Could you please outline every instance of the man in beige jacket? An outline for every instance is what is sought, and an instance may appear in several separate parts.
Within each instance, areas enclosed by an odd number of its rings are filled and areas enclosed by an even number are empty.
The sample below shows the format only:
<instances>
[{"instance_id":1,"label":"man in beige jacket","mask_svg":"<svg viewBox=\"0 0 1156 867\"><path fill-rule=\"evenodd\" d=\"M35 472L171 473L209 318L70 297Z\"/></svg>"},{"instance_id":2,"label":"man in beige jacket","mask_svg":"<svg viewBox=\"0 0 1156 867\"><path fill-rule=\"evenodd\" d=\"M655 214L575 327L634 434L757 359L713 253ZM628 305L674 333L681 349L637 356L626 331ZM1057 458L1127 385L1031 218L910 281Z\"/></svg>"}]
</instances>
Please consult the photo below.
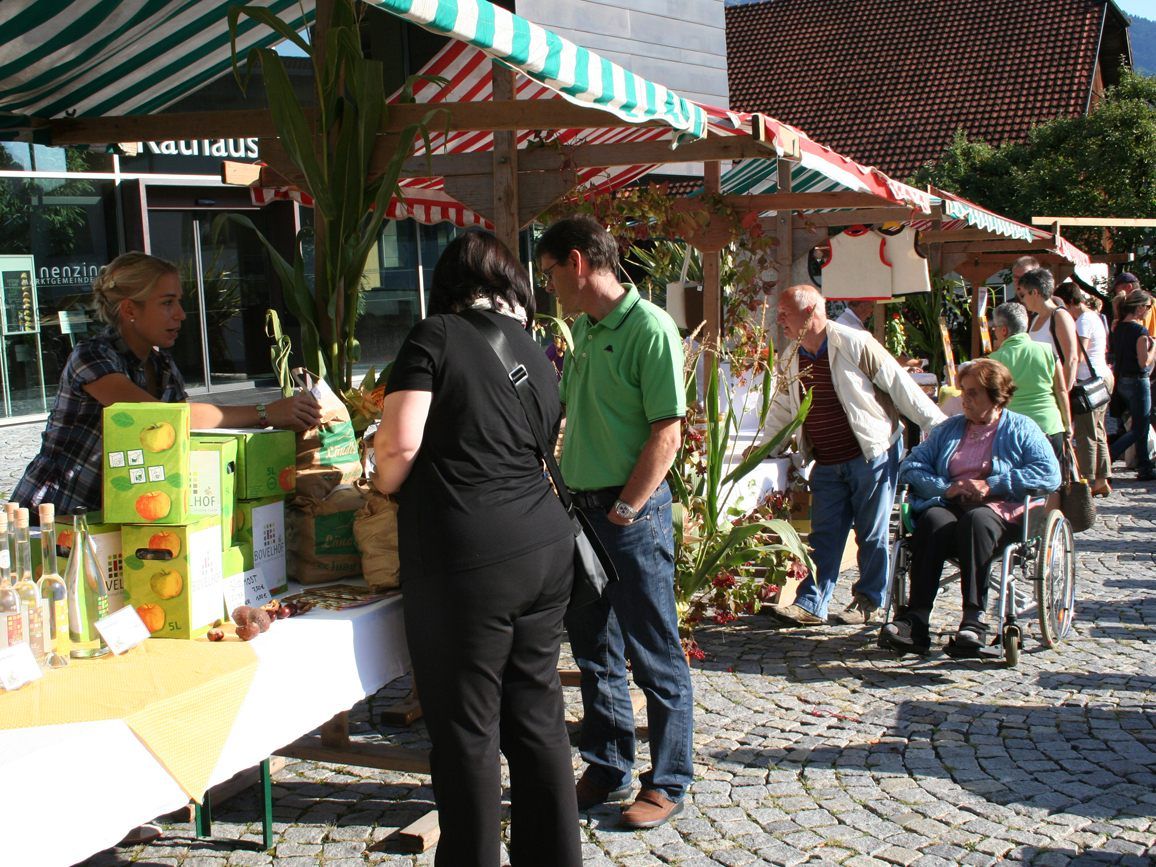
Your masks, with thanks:
<instances>
[{"instance_id":1,"label":"man in beige jacket","mask_svg":"<svg viewBox=\"0 0 1156 867\"><path fill-rule=\"evenodd\" d=\"M906 371L870 334L827 321L823 298L812 286L798 285L785 290L780 299L779 322L792 345L781 357L787 359L767 420L766 430L776 432L793 418L807 390L812 392L812 408L796 436L805 461L815 461L809 478L812 495L811 544L817 571L801 583L794 605L772 606L769 612L787 626L826 624L828 606L837 580L842 554L849 531L854 527L858 544L859 576L852 588L853 602L835 618L843 624L866 624L883 602L889 568L888 525L895 491L903 430L899 413L915 421L925 432L946 418Z\"/></svg>"}]
</instances>

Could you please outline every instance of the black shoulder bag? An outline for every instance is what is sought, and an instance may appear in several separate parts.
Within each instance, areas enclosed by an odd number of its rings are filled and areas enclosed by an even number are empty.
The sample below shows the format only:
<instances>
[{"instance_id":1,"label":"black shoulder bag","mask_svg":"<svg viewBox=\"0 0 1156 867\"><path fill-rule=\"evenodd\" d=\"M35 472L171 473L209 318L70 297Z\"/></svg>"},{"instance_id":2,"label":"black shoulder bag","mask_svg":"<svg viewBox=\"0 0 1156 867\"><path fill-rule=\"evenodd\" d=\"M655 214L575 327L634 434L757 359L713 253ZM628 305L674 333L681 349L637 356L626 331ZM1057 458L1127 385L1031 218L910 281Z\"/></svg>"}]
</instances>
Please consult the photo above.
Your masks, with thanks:
<instances>
[{"instance_id":1,"label":"black shoulder bag","mask_svg":"<svg viewBox=\"0 0 1156 867\"><path fill-rule=\"evenodd\" d=\"M517 361L506 337L498 326L478 311L464 311L461 315L475 327L489 343L506 371L535 440L539 457L546 465L558 496L571 519L575 538L574 577L570 609L594 603L602 596L610 582L619 580L613 562L581 509L575 508L554 457L552 449L547 448L545 437L532 416L525 399L526 390L530 386L528 374L523 364Z\"/></svg>"},{"instance_id":2,"label":"black shoulder bag","mask_svg":"<svg viewBox=\"0 0 1156 867\"><path fill-rule=\"evenodd\" d=\"M1080 354L1087 365L1090 376L1075 383L1069 390L1069 404L1073 414L1087 414L1107 404L1111 397L1105 381L1096 372L1087 354L1082 342L1077 334L1077 344ZM1064 355L1056 338L1055 325L1055 310L1049 320L1049 325L1053 343L1060 358L1061 364L1065 363Z\"/></svg>"}]
</instances>

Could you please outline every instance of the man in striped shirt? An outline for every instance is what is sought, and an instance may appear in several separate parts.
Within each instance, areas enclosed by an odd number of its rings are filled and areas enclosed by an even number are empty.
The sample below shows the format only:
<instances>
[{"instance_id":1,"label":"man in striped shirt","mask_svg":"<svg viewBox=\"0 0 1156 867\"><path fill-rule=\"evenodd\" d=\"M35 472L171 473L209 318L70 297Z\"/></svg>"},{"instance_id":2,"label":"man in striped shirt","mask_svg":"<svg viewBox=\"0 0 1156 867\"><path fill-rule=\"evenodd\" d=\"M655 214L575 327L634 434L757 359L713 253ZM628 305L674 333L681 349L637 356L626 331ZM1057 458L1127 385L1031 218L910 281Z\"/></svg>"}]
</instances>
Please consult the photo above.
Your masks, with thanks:
<instances>
[{"instance_id":1,"label":"man in striped shirt","mask_svg":"<svg viewBox=\"0 0 1156 867\"><path fill-rule=\"evenodd\" d=\"M901 414L915 421L926 432L945 417L905 370L869 333L827 321L823 297L812 286L798 285L784 291L780 300L779 322L786 336L795 343L782 357L788 359L788 369L782 370L765 429L773 434L793 418L806 391L812 394L811 410L796 437L805 460L815 461L809 479L812 495L810 546L813 550L817 574L808 576L800 585L794 605L771 606L770 613L787 626L826 624L828 607L836 583L846 539L853 526L858 544L859 575L852 588L853 602L834 619L842 624L866 624L883 602L889 568L888 525L896 484L902 437Z\"/></svg>"}]
</instances>

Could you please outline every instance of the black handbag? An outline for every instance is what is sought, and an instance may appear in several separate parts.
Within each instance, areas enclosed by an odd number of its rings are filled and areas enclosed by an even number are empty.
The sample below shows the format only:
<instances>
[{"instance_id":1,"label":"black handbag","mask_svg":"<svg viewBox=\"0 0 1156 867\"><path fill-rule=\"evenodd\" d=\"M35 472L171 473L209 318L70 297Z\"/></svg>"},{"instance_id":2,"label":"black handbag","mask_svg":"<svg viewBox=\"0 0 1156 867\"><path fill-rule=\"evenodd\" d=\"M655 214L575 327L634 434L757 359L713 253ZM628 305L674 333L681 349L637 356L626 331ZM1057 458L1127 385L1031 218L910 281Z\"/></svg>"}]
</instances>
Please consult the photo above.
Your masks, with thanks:
<instances>
[{"instance_id":1,"label":"black handbag","mask_svg":"<svg viewBox=\"0 0 1156 867\"><path fill-rule=\"evenodd\" d=\"M526 406L525 394L530 385L527 370L515 357L507 339L499 327L481 312L470 310L461 313L485 338L496 354L513 386L536 444L539 458L545 463L560 501L570 517L574 531L575 544L574 561L574 579L569 608L577 608L599 601L610 583L619 580L612 560L584 513L574 505L551 449L547 448L545 437Z\"/></svg>"},{"instance_id":2,"label":"black handbag","mask_svg":"<svg viewBox=\"0 0 1156 867\"><path fill-rule=\"evenodd\" d=\"M1108 404L1111 399L1111 394L1104 379L1096 373L1083 344L1077 335L1077 347L1091 375L1087 379L1079 380L1069 389L1069 403L1072 414L1077 415L1087 414ZM1055 337L1055 313L1049 323L1054 344L1062 364L1064 360L1063 354Z\"/></svg>"},{"instance_id":3,"label":"black handbag","mask_svg":"<svg viewBox=\"0 0 1156 867\"><path fill-rule=\"evenodd\" d=\"M1096 510L1089 483L1081 477L1073 445L1070 438L1065 438L1061 463L1061 485L1059 489L1060 510L1071 525L1073 533L1079 533L1088 530L1095 524Z\"/></svg>"}]
</instances>

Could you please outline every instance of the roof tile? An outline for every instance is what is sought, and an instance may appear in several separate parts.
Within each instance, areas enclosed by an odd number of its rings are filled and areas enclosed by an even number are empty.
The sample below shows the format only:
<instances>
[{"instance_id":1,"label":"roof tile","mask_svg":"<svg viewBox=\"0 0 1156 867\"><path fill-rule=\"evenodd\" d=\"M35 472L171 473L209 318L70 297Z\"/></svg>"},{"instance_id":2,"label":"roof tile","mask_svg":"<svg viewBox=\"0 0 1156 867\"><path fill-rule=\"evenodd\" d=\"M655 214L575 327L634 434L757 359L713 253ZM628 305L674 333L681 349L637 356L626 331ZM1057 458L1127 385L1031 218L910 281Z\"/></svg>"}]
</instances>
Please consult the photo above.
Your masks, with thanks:
<instances>
[{"instance_id":1,"label":"roof tile","mask_svg":"<svg viewBox=\"0 0 1156 867\"><path fill-rule=\"evenodd\" d=\"M971 137L995 143L1023 139L1032 126L1059 116L1071 116L1085 112L1105 9L1103 0L767 0L725 7L731 107L736 110L765 112L860 162L876 165L894 177L906 177L923 163L937 157L961 125Z\"/></svg>"}]
</instances>

